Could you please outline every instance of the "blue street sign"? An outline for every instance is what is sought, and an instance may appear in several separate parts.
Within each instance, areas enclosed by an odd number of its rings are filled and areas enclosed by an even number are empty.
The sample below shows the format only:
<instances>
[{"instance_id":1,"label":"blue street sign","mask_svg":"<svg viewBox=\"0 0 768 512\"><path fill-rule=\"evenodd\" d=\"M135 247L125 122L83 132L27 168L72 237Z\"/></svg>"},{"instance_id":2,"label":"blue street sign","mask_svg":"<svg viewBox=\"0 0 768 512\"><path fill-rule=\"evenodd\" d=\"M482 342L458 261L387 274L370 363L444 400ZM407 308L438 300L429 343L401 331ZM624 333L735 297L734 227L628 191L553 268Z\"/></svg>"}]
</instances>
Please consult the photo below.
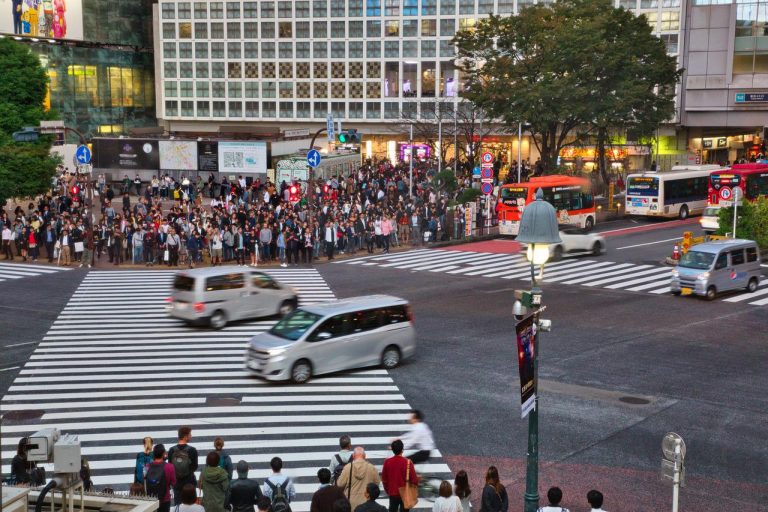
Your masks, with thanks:
<instances>
[{"instance_id":1,"label":"blue street sign","mask_svg":"<svg viewBox=\"0 0 768 512\"><path fill-rule=\"evenodd\" d=\"M75 153L77 163L81 165L83 164L87 164L91 162L91 151L86 145L82 145L77 147L76 154Z\"/></svg>"},{"instance_id":2,"label":"blue street sign","mask_svg":"<svg viewBox=\"0 0 768 512\"><path fill-rule=\"evenodd\" d=\"M317 150L313 149L308 152L307 157L307 163L312 167L316 167L320 165L321 159L321 154Z\"/></svg>"},{"instance_id":3,"label":"blue street sign","mask_svg":"<svg viewBox=\"0 0 768 512\"><path fill-rule=\"evenodd\" d=\"M493 186L491 183L485 182L481 184L481 192L486 195L487 195L491 194L493 190Z\"/></svg>"},{"instance_id":4,"label":"blue street sign","mask_svg":"<svg viewBox=\"0 0 768 512\"><path fill-rule=\"evenodd\" d=\"M476 167L474 168L472 173L473 177L477 177L481 176L481 169L480 167Z\"/></svg>"}]
</instances>

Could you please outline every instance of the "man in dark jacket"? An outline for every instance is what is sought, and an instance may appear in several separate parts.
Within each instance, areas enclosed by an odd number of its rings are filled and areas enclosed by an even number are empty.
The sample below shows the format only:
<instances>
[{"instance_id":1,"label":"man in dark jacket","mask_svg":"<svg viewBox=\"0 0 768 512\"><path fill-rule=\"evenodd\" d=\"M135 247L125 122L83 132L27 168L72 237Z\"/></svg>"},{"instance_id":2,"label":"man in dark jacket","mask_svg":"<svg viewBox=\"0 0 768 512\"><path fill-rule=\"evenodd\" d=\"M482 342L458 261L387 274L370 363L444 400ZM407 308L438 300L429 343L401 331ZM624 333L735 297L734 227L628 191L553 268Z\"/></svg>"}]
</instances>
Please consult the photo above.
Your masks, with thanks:
<instances>
[{"instance_id":1,"label":"man in dark jacket","mask_svg":"<svg viewBox=\"0 0 768 512\"><path fill-rule=\"evenodd\" d=\"M320 487L313 495L311 503L310 512L334 512L334 503L338 500L348 501L342 489L336 486L330 484L331 476L331 471L327 468L322 468L317 472L317 476L320 482Z\"/></svg>"},{"instance_id":2,"label":"man in dark jacket","mask_svg":"<svg viewBox=\"0 0 768 512\"><path fill-rule=\"evenodd\" d=\"M262 494L259 484L254 479L248 479L249 466L245 460L240 460L236 465L237 479L232 481L230 489L230 504L232 507L232 512L253 512L254 506L258 504Z\"/></svg>"},{"instance_id":3,"label":"man in dark jacket","mask_svg":"<svg viewBox=\"0 0 768 512\"><path fill-rule=\"evenodd\" d=\"M380 494L380 490L378 485L374 483L369 483L366 487L365 496L367 501L355 508L354 512L387 512L387 508L381 505L376 502Z\"/></svg>"}]
</instances>

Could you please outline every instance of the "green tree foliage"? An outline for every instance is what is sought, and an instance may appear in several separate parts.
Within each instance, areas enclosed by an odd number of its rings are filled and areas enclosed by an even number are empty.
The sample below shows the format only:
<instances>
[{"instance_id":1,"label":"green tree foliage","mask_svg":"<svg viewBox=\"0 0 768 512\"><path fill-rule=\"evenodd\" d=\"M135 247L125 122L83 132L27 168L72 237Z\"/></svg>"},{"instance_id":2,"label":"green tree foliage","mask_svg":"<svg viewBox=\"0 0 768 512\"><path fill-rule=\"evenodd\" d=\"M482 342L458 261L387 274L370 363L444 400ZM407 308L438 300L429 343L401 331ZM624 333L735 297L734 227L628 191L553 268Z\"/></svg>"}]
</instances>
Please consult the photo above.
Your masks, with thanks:
<instances>
[{"instance_id":1,"label":"green tree foliage","mask_svg":"<svg viewBox=\"0 0 768 512\"><path fill-rule=\"evenodd\" d=\"M441 191L451 194L457 189L458 185L454 171L449 169L445 169L436 175L433 182L436 187Z\"/></svg>"},{"instance_id":2,"label":"green tree foliage","mask_svg":"<svg viewBox=\"0 0 768 512\"><path fill-rule=\"evenodd\" d=\"M764 197L759 197L756 201L752 202L743 201L737 210L738 220L737 218L736 234L738 238L753 240L757 242L758 246L764 249L768 249L768 198ZM733 217L734 207L721 208L718 216L719 226L717 233L719 235L724 235L733 231Z\"/></svg>"},{"instance_id":3,"label":"green tree foliage","mask_svg":"<svg viewBox=\"0 0 768 512\"><path fill-rule=\"evenodd\" d=\"M478 189L472 188L465 188L461 193L457 199L457 202L461 204L469 202L474 202L476 198L480 196L482 192Z\"/></svg>"},{"instance_id":4,"label":"green tree foliage","mask_svg":"<svg viewBox=\"0 0 768 512\"><path fill-rule=\"evenodd\" d=\"M545 170L553 169L561 149L567 145L584 143L592 136L602 137L604 146L608 139L608 128L653 126L672 115L674 86L679 77L673 60L667 56L662 42L653 36L645 18L635 16L627 10L613 7L611 0L560 0L552 4L527 7L516 16L492 16L481 21L472 29L459 32L455 38L459 56L459 67L467 74L469 81L466 97L512 129L519 122L529 122L534 143L539 151Z\"/></svg>"},{"instance_id":5,"label":"green tree foliage","mask_svg":"<svg viewBox=\"0 0 768 512\"><path fill-rule=\"evenodd\" d=\"M15 143L12 139L12 133L26 126L38 126L41 119L47 116L43 108L48 78L38 59L27 47L8 38L2 38L0 42L0 110L0 204L4 204L7 199L15 197L30 197L45 192L50 188L51 178L55 171L58 160L50 155L51 137L41 137L37 143Z\"/></svg>"}]
</instances>

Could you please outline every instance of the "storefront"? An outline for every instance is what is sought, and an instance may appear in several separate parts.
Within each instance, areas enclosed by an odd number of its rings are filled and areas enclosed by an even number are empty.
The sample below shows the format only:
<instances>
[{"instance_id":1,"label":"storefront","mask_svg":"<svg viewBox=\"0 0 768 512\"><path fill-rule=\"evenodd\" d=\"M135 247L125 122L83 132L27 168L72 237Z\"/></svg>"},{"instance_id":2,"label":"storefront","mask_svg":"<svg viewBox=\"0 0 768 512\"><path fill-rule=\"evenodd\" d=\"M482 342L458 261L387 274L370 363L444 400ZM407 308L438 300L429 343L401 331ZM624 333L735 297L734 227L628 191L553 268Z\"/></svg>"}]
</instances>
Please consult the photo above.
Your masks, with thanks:
<instances>
[{"instance_id":1,"label":"storefront","mask_svg":"<svg viewBox=\"0 0 768 512\"><path fill-rule=\"evenodd\" d=\"M759 159L766 154L766 141L757 134L753 133L734 135L719 135L699 137L691 139L690 144L692 151L701 153L701 163L710 163L723 164L737 162L743 159L747 161L754 159Z\"/></svg>"},{"instance_id":2,"label":"storefront","mask_svg":"<svg viewBox=\"0 0 768 512\"><path fill-rule=\"evenodd\" d=\"M650 146L640 145L612 145L606 147L606 158L609 163L610 173L625 173L648 168L651 151ZM597 148L593 146L584 146L580 147L566 147L561 150L558 164L573 172L592 172L598 170L598 161Z\"/></svg>"}]
</instances>

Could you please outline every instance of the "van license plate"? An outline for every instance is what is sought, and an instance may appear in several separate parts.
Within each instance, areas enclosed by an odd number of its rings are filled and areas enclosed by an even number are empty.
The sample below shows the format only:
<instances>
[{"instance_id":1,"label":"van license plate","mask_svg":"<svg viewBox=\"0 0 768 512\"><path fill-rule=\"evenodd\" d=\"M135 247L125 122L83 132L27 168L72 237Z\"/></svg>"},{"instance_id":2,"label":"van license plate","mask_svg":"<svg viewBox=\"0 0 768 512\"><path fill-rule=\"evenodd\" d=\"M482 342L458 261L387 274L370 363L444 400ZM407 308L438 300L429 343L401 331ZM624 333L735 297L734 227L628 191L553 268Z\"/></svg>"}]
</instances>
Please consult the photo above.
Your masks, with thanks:
<instances>
[{"instance_id":1,"label":"van license plate","mask_svg":"<svg viewBox=\"0 0 768 512\"><path fill-rule=\"evenodd\" d=\"M693 289L692 288L682 287L681 290L681 295L690 295L693 293Z\"/></svg>"}]
</instances>

